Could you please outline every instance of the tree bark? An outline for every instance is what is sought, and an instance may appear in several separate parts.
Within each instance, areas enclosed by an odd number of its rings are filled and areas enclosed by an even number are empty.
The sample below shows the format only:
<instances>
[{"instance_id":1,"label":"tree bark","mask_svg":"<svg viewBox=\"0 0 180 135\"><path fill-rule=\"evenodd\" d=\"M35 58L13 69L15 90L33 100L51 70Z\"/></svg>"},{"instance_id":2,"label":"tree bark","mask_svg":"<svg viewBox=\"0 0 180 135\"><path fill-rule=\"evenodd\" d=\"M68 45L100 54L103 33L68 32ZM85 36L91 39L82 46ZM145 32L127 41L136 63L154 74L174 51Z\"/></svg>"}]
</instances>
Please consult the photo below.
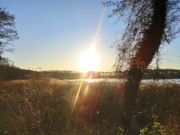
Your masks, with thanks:
<instances>
[{"instance_id":1,"label":"tree bark","mask_svg":"<svg viewBox=\"0 0 180 135\"><path fill-rule=\"evenodd\" d=\"M161 43L161 40L163 36L165 27L166 20L167 2L169 0L152 0L153 2L153 9L152 22L148 30L144 33L144 37L142 41L139 44L139 49L138 49L136 54L131 61L130 65L130 69L128 72L128 76L123 93L123 102L122 107L124 111L127 115L131 116L132 111L134 108L135 101L136 99L136 95L138 91L140 82L146 69L147 69L153 58L155 54L158 50Z\"/></svg>"}]
</instances>

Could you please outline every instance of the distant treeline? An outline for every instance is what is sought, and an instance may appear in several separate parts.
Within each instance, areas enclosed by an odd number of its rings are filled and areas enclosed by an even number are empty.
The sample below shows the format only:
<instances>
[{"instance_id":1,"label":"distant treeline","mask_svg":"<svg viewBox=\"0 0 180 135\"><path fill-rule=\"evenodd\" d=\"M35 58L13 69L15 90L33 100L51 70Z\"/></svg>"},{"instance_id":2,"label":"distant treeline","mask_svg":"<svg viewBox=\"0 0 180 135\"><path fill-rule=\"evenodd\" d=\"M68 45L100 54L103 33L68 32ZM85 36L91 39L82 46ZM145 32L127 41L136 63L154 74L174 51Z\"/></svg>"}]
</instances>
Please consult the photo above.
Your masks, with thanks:
<instances>
[{"instance_id":1,"label":"distant treeline","mask_svg":"<svg viewBox=\"0 0 180 135\"><path fill-rule=\"evenodd\" d=\"M85 74L79 72L73 71L37 71L21 69L12 65L5 64L7 65L0 65L0 80L10 80L29 79L39 79L49 77L47 78L64 79L71 79L90 78L122 78L122 79L126 78L127 71L111 72L96 72L90 71ZM172 69L158 69L152 70L154 69L148 69L144 75L143 79L180 79L180 70Z\"/></svg>"},{"instance_id":2,"label":"distant treeline","mask_svg":"<svg viewBox=\"0 0 180 135\"><path fill-rule=\"evenodd\" d=\"M144 79L180 79L180 70L174 69L149 69L144 73L143 78ZM120 72L116 72L115 78L126 78L127 74L127 71L122 72L121 70Z\"/></svg>"},{"instance_id":3,"label":"distant treeline","mask_svg":"<svg viewBox=\"0 0 180 135\"><path fill-rule=\"evenodd\" d=\"M153 79L180 79L180 70L172 69L155 69L157 70L148 69L146 73L144 75L144 79L150 79L148 78Z\"/></svg>"},{"instance_id":4,"label":"distant treeline","mask_svg":"<svg viewBox=\"0 0 180 135\"><path fill-rule=\"evenodd\" d=\"M5 64L7 65L0 65L0 80L13 80L22 79L26 79L30 78L27 76L31 74L35 72L31 70L27 70L21 69L12 65Z\"/></svg>"}]
</instances>

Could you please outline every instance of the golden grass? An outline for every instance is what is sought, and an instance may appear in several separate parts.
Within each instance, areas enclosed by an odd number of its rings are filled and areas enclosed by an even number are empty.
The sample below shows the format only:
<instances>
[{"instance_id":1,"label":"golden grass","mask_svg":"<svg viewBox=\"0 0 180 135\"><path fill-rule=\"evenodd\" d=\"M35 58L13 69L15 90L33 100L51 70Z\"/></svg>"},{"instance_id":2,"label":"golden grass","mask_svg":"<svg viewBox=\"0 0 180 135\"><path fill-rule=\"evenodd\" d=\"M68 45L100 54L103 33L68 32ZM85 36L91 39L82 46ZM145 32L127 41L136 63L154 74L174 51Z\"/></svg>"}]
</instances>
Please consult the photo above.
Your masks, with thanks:
<instances>
[{"instance_id":1,"label":"golden grass","mask_svg":"<svg viewBox=\"0 0 180 135\"><path fill-rule=\"evenodd\" d=\"M73 109L73 107L76 95L79 88L80 82L73 82L53 80L46 79L46 80L13 81L7 82L0 82L0 134L20 134L18 135L25 134L30 135L34 134L45 135L97 135L102 135L127 134L123 130L123 124L121 123L123 114L120 109L120 94L124 84L102 82L94 83L83 82L77 101ZM139 92L137 96L136 107L134 115L143 114L145 119L134 123L142 129L148 128L147 132L151 133L153 130L153 125L160 123L157 127L157 133L161 133L158 130L164 126L164 133L173 134L177 134L179 127L179 107L180 85L170 84L159 85L147 84L142 84ZM145 130L141 131L145 133Z\"/></svg>"}]
</instances>

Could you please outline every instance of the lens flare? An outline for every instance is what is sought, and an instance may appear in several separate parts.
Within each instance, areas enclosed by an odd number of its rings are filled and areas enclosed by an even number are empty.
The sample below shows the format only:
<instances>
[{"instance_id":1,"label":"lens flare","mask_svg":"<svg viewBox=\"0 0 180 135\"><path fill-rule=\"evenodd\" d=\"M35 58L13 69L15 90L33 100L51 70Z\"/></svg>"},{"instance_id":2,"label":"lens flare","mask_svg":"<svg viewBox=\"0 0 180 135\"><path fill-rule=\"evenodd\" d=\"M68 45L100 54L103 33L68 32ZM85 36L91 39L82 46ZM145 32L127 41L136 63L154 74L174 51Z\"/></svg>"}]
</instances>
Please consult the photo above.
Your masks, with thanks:
<instances>
[{"instance_id":1,"label":"lens flare","mask_svg":"<svg viewBox=\"0 0 180 135\"><path fill-rule=\"evenodd\" d=\"M80 67L80 71L86 73L84 72L91 71L97 71L99 63L99 58L97 54L96 55L95 47L97 39L101 29L104 16L106 8L104 8L103 12L102 12L100 20L96 31L94 39L92 43L95 46L91 46L86 52L82 54L79 61ZM72 107L72 111L71 115L72 114L78 100L81 89L82 89L83 81L81 81L77 90L77 91L74 102ZM89 89L89 86L87 85L85 90L84 93L86 96ZM88 79L88 83L92 82L92 80L90 79ZM84 79L84 75L82 78Z\"/></svg>"}]
</instances>

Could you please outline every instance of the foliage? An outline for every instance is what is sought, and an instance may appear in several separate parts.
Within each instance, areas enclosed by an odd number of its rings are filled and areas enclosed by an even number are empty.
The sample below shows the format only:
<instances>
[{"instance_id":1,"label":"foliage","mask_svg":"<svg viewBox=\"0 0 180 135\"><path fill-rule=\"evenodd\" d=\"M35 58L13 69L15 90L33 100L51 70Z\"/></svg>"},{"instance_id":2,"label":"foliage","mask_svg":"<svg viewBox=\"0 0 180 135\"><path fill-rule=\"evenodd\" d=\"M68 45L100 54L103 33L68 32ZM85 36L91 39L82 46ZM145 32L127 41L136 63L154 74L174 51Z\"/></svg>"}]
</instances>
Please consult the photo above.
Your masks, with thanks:
<instances>
[{"instance_id":1,"label":"foliage","mask_svg":"<svg viewBox=\"0 0 180 135\"><path fill-rule=\"evenodd\" d=\"M148 127L146 127L140 130L141 135L174 135L171 130L168 129L160 123L158 122L157 121L158 116L153 116L154 120L153 124L152 125L150 130L149 131Z\"/></svg>"},{"instance_id":2,"label":"foliage","mask_svg":"<svg viewBox=\"0 0 180 135\"><path fill-rule=\"evenodd\" d=\"M20 79L18 80L22 79L20 80L24 79L28 79L30 75L30 74L35 73L38 75L39 75L39 73L31 70L20 69L20 68L14 66L7 63L5 64L0 65L0 80L16 80Z\"/></svg>"},{"instance_id":3,"label":"foliage","mask_svg":"<svg viewBox=\"0 0 180 135\"><path fill-rule=\"evenodd\" d=\"M19 38L15 27L15 20L14 22L15 16L10 14L6 9L0 8L0 64L2 64L6 59L2 57L3 52L6 51L12 51L12 47L9 47L13 45L12 42L13 41L18 39Z\"/></svg>"},{"instance_id":4,"label":"foliage","mask_svg":"<svg viewBox=\"0 0 180 135\"><path fill-rule=\"evenodd\" d=\"M107 1L103 3L106 7L113 7L112 13L110 17L115 15L118 16L118 20L120 19L125 21L126 27L122 37L117 39L114 44L117 48L118 52L117 66L117 70L123 70L128 68L130 62L135 55L137 51L140 47L142 42L147 34L148 33L150 33L150 29L152 24L153 14L155 12L153 9L153 5L155 1L156 0L116 0L118 1L112 0L107 0ZM180 30L180 28L178 28L180 20L180 7L179 0L167 0L167 7L166 14L164 31L162 36L161 43L166 43L164 42L170 43L176 36L176 35ZM157 25L157 29L159 28Z\"/></svg>"},{"instance_id":5,"label":"foliage","mask_svg":"<svg viewBox=\"0 0 180 135\"><path fill-rule=\"evenodd\" d=\"M79 86L82 82L71 82L61 81L53 82L50 80L45 79L45 80L40 79L40 80L23 81L13 82L0 82L0 134L27 134L52 135L56 134L69 135L80 135L84 134L89 135L97 135L101 134L106 135L123 135L127 134L121 119L125 116L121 113L119 99L122 92L118 90L123 88L123 83L109 83L105 82L93 83L83 82L81 88L79 95L79 97L73 110L72 110L74 102ZM163 84L164 85L158 84L155 85L151 84L141 84L136 103L136 109L134 114L135 122L132 122L142 134L153 134L155 131L164 133L171 130L172 134L177 134L179 129L178 126L179 121L178 114L178 102L180 94L180 88L179 84L175 85ZM138 114L142 114L147 119L142 121L142 115L138 119Z\"/></svg>"}]
</instances>

